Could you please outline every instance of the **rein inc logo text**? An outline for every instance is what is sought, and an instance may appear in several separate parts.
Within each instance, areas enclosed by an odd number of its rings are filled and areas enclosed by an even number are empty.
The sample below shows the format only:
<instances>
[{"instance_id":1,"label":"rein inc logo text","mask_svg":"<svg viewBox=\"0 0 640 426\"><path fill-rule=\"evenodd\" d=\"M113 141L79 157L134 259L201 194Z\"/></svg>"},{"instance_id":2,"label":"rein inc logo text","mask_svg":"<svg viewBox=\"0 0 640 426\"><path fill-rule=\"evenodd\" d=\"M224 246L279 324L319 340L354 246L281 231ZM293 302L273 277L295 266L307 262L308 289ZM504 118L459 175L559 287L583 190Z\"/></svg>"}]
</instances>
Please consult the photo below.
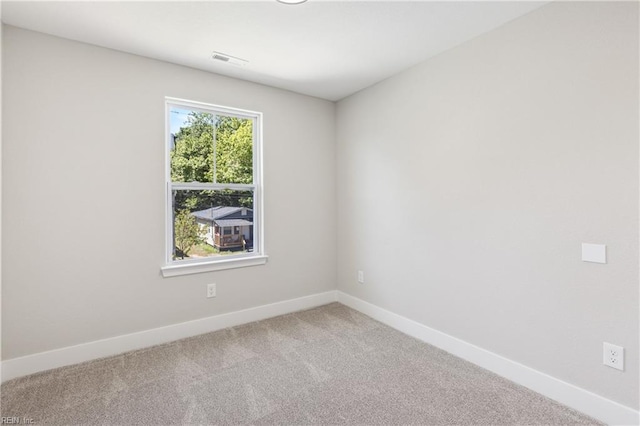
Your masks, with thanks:
<instances>
[{"instance_id":1,"label":"rein inc logo text","mask_svg":"<svg viewBox=\"0 0 640 426\"><path fill-rule=\"evenodd\" d=\"M35 422L32 418L22 417L0 417L0 424L35 424Z\"/></svg>"}]
</instances>

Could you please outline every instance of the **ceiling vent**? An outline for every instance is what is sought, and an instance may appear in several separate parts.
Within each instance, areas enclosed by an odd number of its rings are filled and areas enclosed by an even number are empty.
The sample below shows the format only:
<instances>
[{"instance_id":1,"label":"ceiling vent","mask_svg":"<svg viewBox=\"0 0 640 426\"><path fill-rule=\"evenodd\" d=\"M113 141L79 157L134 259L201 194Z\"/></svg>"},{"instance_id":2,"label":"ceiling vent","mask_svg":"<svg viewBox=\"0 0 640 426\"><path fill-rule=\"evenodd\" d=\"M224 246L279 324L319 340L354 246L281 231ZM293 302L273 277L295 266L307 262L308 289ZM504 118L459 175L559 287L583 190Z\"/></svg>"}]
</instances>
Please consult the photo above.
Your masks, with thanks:
<instances>
[{"instance_id":1,"label":"ceiling vent","mask_svg":"<svg viewBox=\"0 0 640 426\"><path fill-rule=\"evenodd\" d=\"M238 66L245 66L248 62L247 60L239 58L219 52L214 51L212 54L212 58L213 60Z\"/></svg>"}]
</instances>

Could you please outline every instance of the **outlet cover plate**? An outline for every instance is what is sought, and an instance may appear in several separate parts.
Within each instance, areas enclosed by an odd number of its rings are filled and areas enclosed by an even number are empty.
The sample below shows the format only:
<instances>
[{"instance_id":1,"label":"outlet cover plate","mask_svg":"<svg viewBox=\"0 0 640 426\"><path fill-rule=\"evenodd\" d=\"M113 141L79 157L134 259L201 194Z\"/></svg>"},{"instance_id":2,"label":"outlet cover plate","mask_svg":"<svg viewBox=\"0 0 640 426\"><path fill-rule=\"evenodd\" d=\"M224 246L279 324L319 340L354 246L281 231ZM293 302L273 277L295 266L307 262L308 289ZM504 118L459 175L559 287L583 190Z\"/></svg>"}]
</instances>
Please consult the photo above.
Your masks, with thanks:
<instances>
[{"instance_id":1,"label":"outlet cover plate","mask_svg":"<svg viewBox=\"0 0 640 426\"><path fill-rule=\"evenodd\" d=\"M212 283L207 285L207 298L212 298L216 297L216 284L214 283Z\"/></svg>"},{"instance_id":2,"label":"outlet cover plate","mask_svg":"<svg viewBox=\"0 0 640 426\"><path fill-rule=\"evenodd\" d=\"M582 261L589 262L607 264L606 255L606 245L600 244L596 244L582 243Z\"/></svg>"},{"instance_id":3,"label":"outlet cover plate","mask_svg":"<svg viewBox=\"0 0 640 426\"><path fill-rule=\"evenodd\" d=\"M603 345L603 364L618 370L624 371L624 349L623 347L604 342Z\"/></svg>"}]
</instances>

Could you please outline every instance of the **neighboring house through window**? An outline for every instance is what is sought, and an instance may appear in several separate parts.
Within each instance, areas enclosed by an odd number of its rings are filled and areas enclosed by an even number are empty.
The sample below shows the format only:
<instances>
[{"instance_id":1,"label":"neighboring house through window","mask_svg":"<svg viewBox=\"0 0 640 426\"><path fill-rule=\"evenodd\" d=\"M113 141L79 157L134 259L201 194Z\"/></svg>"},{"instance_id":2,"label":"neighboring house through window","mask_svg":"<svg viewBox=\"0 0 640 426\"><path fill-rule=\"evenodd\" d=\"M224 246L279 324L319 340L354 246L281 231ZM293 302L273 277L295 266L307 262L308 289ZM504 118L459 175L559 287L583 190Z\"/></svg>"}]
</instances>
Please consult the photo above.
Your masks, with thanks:
<instances>
[{"instance_id":1,"label":"neighboring house through window","mask_svg":"<svg viewBox=\"0 0 640 426\"><path fill-rule=\"evenodd\" d=\"M167 145L166 200L167 206L167 239L166 264L162 269L165 276L255 265L265 262L262 221L261 152L261 113L253 112L183 100L166 98Z\"/></svg>"}]
</instances>

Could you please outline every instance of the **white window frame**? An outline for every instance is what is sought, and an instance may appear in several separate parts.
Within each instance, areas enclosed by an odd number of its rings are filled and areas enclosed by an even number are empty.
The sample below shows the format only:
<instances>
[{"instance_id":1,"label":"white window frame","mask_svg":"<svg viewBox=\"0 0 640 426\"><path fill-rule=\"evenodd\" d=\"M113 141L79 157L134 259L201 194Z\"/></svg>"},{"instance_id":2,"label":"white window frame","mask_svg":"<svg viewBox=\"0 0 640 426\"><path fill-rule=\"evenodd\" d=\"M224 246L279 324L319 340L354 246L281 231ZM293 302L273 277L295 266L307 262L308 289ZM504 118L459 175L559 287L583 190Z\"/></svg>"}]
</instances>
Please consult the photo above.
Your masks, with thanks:
<instances>
[{"instance_id":1,"label":"white window frame","mask_svg":"<svg viewBox=\"0 0 640 426\"><path fill-rule=\"evenodd\" d=\"M165 97L165 210L166 236L165 261L161 269L163 276L167 277L260 265L265 264L268 258L264 249L263 185L262 164L262 113L169 97ZM253 184L188 183L172 183L171 178L171 148L172 138L170 126L170 111L172 107L176 107L214 114L253 120ZM177 190L249 190L253 191L253 227L254 241L253 252L205 258L173 260L173 206L172 191Z\"/></svg>"}]
</instances>

